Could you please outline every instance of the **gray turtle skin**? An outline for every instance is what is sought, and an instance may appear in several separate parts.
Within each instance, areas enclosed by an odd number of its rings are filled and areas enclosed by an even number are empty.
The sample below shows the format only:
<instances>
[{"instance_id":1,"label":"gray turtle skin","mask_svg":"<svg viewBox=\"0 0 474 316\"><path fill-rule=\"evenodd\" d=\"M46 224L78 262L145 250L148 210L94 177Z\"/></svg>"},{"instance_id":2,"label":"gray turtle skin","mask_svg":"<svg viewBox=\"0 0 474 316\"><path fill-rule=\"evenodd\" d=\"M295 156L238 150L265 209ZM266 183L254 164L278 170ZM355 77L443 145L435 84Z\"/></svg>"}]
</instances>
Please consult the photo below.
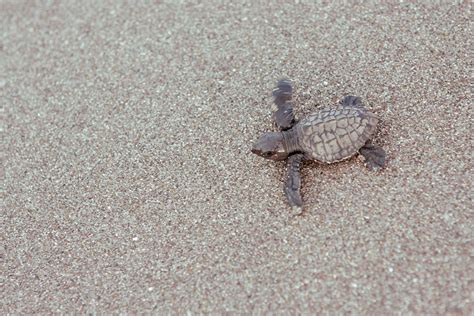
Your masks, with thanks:
<instances>
[{"instance_id":1,"label":"gray turtle skin","mask_svg":"<svg viewBox=\"0 0 474 316\"><path fill-rule=\"evenodd\" d=\"M300 168L302 160L314 160L321 163L333 163L347 159L358 153L364 158L367 167L371 170L382 168L385 163L385 151L380 147L375 145L370 142L377 128L378 118L365 108L360 98L353 96L346 96L335 107L323 109L304 118L298 122L294 116L291 100L292 90L291 83L287 80L280 80L273 91L274 101L278 109L273 115L280 132L268 132L262 135L252 148L252 152L265 158L278 161L288 159L287 168L288 172L284 188L290 206L302 207L302 202L300 191L301 182L300 175Z\"/></svg>"}]
</instances>

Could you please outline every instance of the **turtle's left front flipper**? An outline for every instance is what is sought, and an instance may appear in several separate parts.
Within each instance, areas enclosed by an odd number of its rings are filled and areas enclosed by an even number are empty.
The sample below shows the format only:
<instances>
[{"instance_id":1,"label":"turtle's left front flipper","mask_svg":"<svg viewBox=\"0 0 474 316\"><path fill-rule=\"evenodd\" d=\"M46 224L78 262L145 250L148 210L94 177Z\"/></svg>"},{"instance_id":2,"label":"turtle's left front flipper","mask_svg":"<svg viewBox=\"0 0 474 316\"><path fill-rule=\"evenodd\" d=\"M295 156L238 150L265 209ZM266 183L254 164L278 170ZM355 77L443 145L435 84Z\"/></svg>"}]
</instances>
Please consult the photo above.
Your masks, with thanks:
<instances>
[{"instance_id":1,"label":"turtle's left front flipper","mask_svg":"<svg viewBox=\"0 0 474 316\"><path fill-rule=\"evenodd\" d=\"M293 112L293 106L291 101L292 95L292 88L291 84L289 80L284 79L277 82L277 86L272 93L274 98L274 102L277 106L278 110L274 113L274 117L276 124L280 130L286 130L292 128L295 123L295 118Z\"/></svg>"},{"instance_id":2,"label":"turtle's left front flipper","mask_svg":"<svg viewBox=\"0 0 474 316\"><path fill-rule=\"evenodd\" d=\"M287 178L285 183L284 190L288 200L288 203L293 207L302 207L302 200L300 192L301 182L300 170L301 164L304 158L304 154L298 153L289 156L287 166Z\"/></svg>"}]
</instances>

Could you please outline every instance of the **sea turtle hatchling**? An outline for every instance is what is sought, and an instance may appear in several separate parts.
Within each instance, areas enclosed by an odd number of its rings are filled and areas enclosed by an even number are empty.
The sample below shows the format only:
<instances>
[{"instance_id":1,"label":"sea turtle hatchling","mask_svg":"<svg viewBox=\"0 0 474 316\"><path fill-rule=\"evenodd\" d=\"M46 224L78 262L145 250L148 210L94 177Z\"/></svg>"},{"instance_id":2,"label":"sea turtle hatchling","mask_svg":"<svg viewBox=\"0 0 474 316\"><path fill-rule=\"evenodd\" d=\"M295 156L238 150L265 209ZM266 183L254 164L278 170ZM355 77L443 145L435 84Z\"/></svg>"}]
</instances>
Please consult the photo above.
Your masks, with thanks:
<instances>
[{"instance_id":1,"label":"sea turtle hatchling","mask_svg":"<svg viewBox=\"0 0 474 316\"><path fill-rule=\"evenodd\" d=\"M274 101L278 109L273 115L280 132L267 132L261 136L252 148L252 152L265 158L277 161L287 159L287 177L284 188L290 206L302 207L300 191L301 182L300 177L300 165L303 160L313 160L329 164L349 158L357 153L363 156L366 166L371 170L383 167L385 162L385 152L382 148L371 143L370 140L375 133L378 120L376 116L365 108L359 97L351 96L346 96L335 107L325 108L308 116L297 122L293 113L293 107L291 102L292 92L291 83L287 80L280 80L273 92Z\"/></svg>"}]
</instances>

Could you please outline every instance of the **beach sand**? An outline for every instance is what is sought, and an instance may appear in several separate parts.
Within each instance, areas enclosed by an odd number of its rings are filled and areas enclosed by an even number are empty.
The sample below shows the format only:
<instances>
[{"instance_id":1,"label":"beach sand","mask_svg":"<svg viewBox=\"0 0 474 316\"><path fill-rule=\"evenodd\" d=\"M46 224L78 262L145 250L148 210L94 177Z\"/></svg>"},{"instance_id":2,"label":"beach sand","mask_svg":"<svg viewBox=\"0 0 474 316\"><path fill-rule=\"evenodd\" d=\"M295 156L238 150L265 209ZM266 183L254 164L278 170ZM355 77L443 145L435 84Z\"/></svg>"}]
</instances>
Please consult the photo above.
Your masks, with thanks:
<instances>
[{"instance_id":1,"label":"beach sand","mask_svg":"<svg viewBox=\"0 0 474 316\"><path fill-rule=\"evenodd\" d=\"M472 69L470 3L462 0L455 4L346 4L321 1L278 1L271 5L248 2L225 4L219 1L138 1L132 5L124 1L0 1L1 33L0 91L3 108L3 200L2 207L1 314L63 313L260 314L342 313L369 314L473 314L474 279L473 148L471 73ZM271 90L280 77L293 80L295 108L298 117L334 104L345 94L358 95L382 120L374 141L387 150L387 169L370 173L357 157L331 166L305 162L303 172L304 214L296 215L286 203L282 189L286 164L264 160L250 153L251 144L264 131L273 130Z\"/></svg>"}]
</instances>

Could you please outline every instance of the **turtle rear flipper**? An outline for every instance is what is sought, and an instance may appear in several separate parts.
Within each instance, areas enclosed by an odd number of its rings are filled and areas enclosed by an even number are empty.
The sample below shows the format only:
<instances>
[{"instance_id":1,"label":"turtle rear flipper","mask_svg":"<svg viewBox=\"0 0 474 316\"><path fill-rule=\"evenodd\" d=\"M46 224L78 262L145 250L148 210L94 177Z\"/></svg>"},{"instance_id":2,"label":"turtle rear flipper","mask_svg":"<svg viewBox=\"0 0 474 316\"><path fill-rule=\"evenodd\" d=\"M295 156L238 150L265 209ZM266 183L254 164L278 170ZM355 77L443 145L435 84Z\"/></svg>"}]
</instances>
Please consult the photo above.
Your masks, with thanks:
<instances>
[{"instance_id":1,"label":"turtle rear flipper","mask_svg":"<svg viewBox=\"0 0 474 316\"><path fill-rule=\"evenodd\" d=\"M292 128L295 123L295 118L293 112L293 106L291 101L292 95L292 89L290 81L286 80L280 80L277 82L277 86L272 93L274 98L274 102L277 106L278 110L274 113L274 117L277 127L282 130L286 130Z\"/></svg>"},{"instance_id":2,"label":"turtle rear flipper","mask_svg":"<svg viewBox=\"0 0 474 316\"><path fill-rule=\"evenodd\" d=\"M385 164L385 159L386 155L385 150L381 147L374 145L369 142L359 149L359 153L364 157L364 161L366 165L369 170L376 170L380 168L383 168Z\"/></svg>"},{"instance_id":3,"label":"turtle rear flipper","mask_svg":"<svg viewBox=\"0 0 474 316\"><path fill-rule=\"evenodd\" d=\"M342 106L359 107L364 107L364 105L360 97L353 96L351 95L347 95L349 96L345 96L340 102L340 103Z\"/></svg>"},{"instance_id":4,"label":"turtle rear flipper","mask_svg":"<svg viewBox=\"0 0 474 316\"><path fill-rule=\"evenodd\" d=\"M284 189L289 205L293 207L302 207L302 200L300 192L301 183L300 168L301 163L305 155L299 153L289 156L287 166L287 178L285 184Z\"/></svg>"}]
</instances>

